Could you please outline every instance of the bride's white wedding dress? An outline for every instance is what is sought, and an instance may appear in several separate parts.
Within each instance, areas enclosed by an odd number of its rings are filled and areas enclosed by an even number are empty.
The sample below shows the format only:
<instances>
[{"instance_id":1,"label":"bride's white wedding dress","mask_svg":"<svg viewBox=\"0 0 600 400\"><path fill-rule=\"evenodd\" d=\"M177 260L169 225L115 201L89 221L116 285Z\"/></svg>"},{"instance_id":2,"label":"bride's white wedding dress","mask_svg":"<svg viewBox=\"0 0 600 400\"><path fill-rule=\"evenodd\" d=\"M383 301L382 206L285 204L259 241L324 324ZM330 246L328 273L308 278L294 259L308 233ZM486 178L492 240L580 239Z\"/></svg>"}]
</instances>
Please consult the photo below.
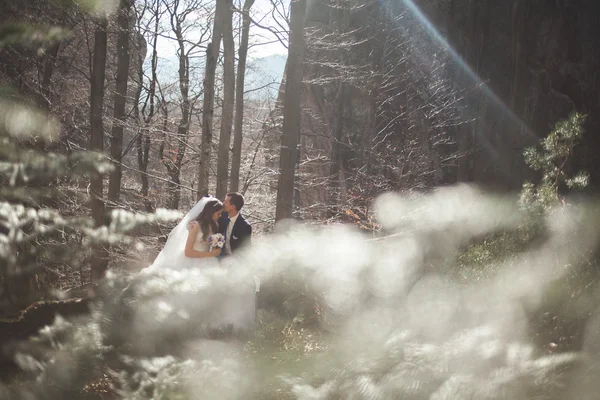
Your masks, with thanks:
<instances>
[{"instance_id":1,"label":"bride's white wedding dress","mask_svg":"<svg viewBox=\"0 0 600 400\"><path fill-rule=\"evenodd\" d=\"M202 230L199 230L194 244L193 247L194 250L202 252L207 252L210 250L210 246L208 242L203 239L203 234ZM213 233L209 233L209 237L211 234Z\"/></svg>"},{"instance_id":2,"label":"bride's white wedding dress","mask_svg":"<svg viewBox=\"0 0 600 400\"><path fill-rule=\"evenodd\" d=\"M212 250L209 242L203 239L204 234L201 228L198 232L193 247L192 245L193 250L204 252L208 252ZM204 268L217 266L216 257L208 257L206 258L195 258L196 262L195 263L196 267L200 268ZM207 238L214 234L210 229Z\"/></svg>"},{"instance_id":3,"label":"bride's white wedding dress","mask_svg":"<svg viewBox=\"0 0 600 400\"><path fill-rule=\"evenodd\" d=\"M170 232L165 245L151 266L150 266L143 271L149 272L154 270L167 268L173 270L180 270L188 268L200 268L204 269L212 267L218 266L218 262L216 258L193 258L185 256L185 246L189 231L188 227L190 223L196 219L203 209L207 202L215 199L212 197L204 197L186 214L175 228ZM209 243L202 240L202 232L199 232L193 247L197 251L208 251L209 247Z\"/></svg>"}]
</instances>

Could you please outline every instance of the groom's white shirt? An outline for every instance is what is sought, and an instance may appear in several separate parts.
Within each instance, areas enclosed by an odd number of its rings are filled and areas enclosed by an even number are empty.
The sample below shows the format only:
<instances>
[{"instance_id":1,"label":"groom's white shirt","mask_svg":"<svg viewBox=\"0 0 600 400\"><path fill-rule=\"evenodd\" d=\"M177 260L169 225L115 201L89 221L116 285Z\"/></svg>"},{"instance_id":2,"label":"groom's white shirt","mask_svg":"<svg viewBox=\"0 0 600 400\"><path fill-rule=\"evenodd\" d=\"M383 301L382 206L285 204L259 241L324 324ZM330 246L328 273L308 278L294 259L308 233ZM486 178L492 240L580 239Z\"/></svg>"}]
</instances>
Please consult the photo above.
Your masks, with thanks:
<instances>
[{"instance_id":1,"label":"groom's white shirt","mask_svg":"<svg viewBox=\"0 0 600 400\"><path fill-rule=\"evenodd\" d=\"M234 216L235 217L230 217L230 221L229 221L226 233L226 235L225 254L230 255L232 254L231 250L230 241L232 230L235 223L239 215L239 213Z\"/></svg>"}]
</instances>

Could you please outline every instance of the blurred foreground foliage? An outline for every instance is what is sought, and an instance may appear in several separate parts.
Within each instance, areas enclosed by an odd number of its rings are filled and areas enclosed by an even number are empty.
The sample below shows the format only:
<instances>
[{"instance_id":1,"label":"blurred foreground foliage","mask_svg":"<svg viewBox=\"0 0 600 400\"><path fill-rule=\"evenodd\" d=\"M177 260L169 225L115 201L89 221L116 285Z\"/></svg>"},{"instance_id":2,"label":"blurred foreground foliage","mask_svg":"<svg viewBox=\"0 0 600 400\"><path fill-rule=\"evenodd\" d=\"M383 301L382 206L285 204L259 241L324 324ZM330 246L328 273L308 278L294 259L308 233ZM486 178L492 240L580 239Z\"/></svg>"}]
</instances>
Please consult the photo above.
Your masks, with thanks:
<instances>
[{"instance_id":1,"label":"blurred foreground foliage","mask_svg":"<svg viewBox=\"0 0 600 400\"><path fill-rule=\"evenodd\" d=\"M82 285L88 283L85 275L90 255L90 247L95 244L106 246L119 243L132 250L136 248L136 243L128 234L140 226L176 219L180 214L159 209L155 214L142 215L114 209L111 215L107 215L107 225L95 228L89 215L87 187L91 173L107 174L112 168L105 155L83 150L73 150L61 145L61 125L44 110L38 108L32 100L21 96L15 88L3 86L0 92L0 317L12 314L39 298L55 298L61 288L61 280L68 276L79 275L79 281L68 285ZM61 27L39 26L16 22L8 22L0 26L0 48L11 46L25 47L33 52L42 51L54 42L68 37L69 32ZM104 10L109 2L85 0L62 2L63 6L74 7L84 11Z\"/></svg>"}]
</instances>

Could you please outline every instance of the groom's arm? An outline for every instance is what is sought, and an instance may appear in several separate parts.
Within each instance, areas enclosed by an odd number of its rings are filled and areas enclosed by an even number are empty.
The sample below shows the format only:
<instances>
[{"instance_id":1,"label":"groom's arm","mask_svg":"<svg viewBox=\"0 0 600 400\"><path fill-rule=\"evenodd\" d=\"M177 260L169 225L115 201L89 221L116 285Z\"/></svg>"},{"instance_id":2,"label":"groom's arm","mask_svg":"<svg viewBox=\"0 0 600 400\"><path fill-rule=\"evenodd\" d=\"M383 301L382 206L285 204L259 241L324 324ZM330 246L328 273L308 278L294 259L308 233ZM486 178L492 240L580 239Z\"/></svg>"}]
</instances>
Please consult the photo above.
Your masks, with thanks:
<instances>
[{"instance_id":1,"label":"groom's arm","mask_svg":"<svg viewBox=\"0 0 600 400\"><path fill-rule=\"evenodd\" d=\"M248 223L246 221L246 226L244 235L241 238L240 248L241 247L250 246L251 244L252 226Z\"/></svg>"}]
</instances>

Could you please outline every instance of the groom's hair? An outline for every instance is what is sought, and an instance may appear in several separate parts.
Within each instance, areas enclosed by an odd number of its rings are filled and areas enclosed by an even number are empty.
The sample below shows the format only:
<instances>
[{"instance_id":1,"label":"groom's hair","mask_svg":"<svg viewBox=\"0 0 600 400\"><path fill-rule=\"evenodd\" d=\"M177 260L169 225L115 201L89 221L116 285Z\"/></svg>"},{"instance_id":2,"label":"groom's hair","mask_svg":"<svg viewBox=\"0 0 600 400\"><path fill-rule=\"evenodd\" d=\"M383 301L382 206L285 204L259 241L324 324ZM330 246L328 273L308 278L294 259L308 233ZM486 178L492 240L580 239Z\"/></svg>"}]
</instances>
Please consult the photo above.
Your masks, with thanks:
<instances>
[{"instance_id":1,"label":"groom's hair","mask_svg":"<svg viewBox=\"0 0 600 400\"><path fill-rule=\"evenodd\" d=\"M239 213L240 209L241 210L244 205L244 199L243 195L237 192L231 192L226 194L226 197L230 197L230 204L234 205Z\"/></svg>"}]
</instances>

